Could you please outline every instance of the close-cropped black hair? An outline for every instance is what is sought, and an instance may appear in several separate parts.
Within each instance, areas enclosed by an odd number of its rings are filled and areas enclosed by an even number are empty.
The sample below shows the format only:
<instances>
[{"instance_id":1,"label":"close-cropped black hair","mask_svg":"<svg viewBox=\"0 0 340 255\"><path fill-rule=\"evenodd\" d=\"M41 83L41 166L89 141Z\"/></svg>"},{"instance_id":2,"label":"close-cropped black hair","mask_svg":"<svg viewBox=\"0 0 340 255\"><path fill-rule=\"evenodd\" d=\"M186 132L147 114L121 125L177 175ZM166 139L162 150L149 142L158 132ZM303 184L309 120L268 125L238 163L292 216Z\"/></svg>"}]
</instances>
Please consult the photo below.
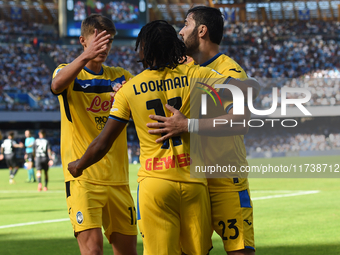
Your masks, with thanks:
<instances>
[{"instance_id":1,"label":"close-cropped black hair","mask_svg":"<svg viewBox=\"0 0 340 255\"><path fill-rule=\"evenodd\" d=\"M135 50L137 51L139 46L143 54L143 59L139 61L143 63L144 68L148 67L152 70L162 70L166 67L173 69L179 64L185 63L186 59L186 47L184 43L179 39L177 34L174 28L167 22L163 20L158 20L147 23L141 30L137 37Z\"/></svg>"},{"instance_id":2,"label":"close-cropped black hair","mask_svg":"<svg viewBox=\"0 0 340 255\"><path fill-rule=\"evenodd\" d=\"M192 13L192 17L195 21L197 27L200 25L204 25L206 26L209 33L209 37L211 41L212 42L219 45L221 42L223 36L224 24L224 17L220 10L216 8L204 6L197 6L188 10L187 15L187 16Z\"/></svg>"}]
</instances>

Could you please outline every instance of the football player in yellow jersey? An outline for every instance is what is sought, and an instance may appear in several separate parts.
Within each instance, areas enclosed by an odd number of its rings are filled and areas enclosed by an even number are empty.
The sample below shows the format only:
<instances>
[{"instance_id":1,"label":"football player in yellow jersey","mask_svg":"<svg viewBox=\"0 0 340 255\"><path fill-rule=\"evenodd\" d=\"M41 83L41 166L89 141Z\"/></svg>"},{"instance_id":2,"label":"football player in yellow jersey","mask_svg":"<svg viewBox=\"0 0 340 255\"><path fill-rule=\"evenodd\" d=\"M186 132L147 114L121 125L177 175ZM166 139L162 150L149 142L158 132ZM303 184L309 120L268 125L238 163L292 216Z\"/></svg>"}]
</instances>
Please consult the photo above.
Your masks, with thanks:
<instances>
[{"instance_id":1,"label":"football player in yellow jersey","mask_svg":"<svg viewBox=\"0 0 340 255\"><path fill-rule=\"evenodd\" d=\"M81 177L76 179L72 177L67 168L68 164L83 155L87 147L100 133L108 119L113 100L111 96L113 84L118 83L133 77L129 72L119 67L110 67L102 65L109 53L116 30L112 21L98 14L94 14L87 17L82 23L80 41L84 48L84 52L71 63L59 65L54 72L51 87L52 92L57 95L60 103L61 117L61 154L66 187L66 193L69 216L82 254L103 254L103 237L101 228L103 226L107 239L112 245L114 254L125 255L136 254L137 235L136 216L134 203L129 189L127 143L126 130L118 137L106 156L100 161L87 169Z\"/></svg>"},{"instance_id":2,"label":"football player in yellow jersey","mask_svg":"<svg viewBox=\"0 0 340 255\"><path fill-rule=\"evenodd\" d=\"M224 248L228 255L234 255L255 254L255 249L253 219L253 206L250 198L249 185L247 175L231 178L208 178L208 184L212 208L212 221L214 230L220 235L224 243ZM219 45L222 39L223 33L223 16L219 9L203 6L199 6L188 10L185 25L179 33L187 47L187 54L194 59L195 63L204 66L211 67L223 75L241 79L247 78L245 71L233 60L227 56L219 52ZM243 129L229 129L226 137L212 137L202 136L202 144L204 149L205 161L205 165L209 166L213 165L234 166L238 169L242 166L248 165L246 158L246 152L243 139L243 135L247 133L247 128ZM161 130L150 130L151 134L168 133L157 141L162 143L164 139L175 135L176 137L182 131L188 131L188 123L182 119L175 120L175 116L180 113L173 108L166 107L176 115L172 118L167 118L151 116L152 119L164 122L165 123L151 123L147 126L154 128L164 128ZM207 109L214 110L209 112L207 116L212 117L216 117L225 114L224 109L230 115L224 119L236 119L233 115L233 108L232 102L228 103L225 108L214 108L213 101L208 99ZM204 132L205 125L202 119L200 119L199 126L199 134L212 135L209 131ZM236 116L247 122L250 117L250 113L246 106L245 112L245 116Z\"/></svg>"},{"instance_id":3,"label":"football player in yellow jersey","mask_svg":"<svg viewBox=\"0 0 340 255\"><path fill-rule=\"evenodd\" d=\"M210 202L205 178L191 178L190 173L190 165L193 160L203 160L199 157L191 159L189 133L165 141L161 144L156 144L153 136L148 133L147 123L150 114L169 116L164 110L163 104L169 104L182 111L185 116L189 117L194 113L190 111L191 82L191 78L213 79L215 83L225 83L230 80L210 68L195 66L181 65L186 48L183 42L179 40L173 27L164 21L153 21L143 27L138 36L136 44L143 66L147 69L125 84L117 94L111 110L110 117L100 135L91 143L86 152L80 159L70 163L68 168L71 174L75 177L86 174L87 168L104 157L114 141L124 128L131 116L134 120L141 147L141 167L138 174L139 186L138 190L137 213L138 221L143 240L145 255L180 254L208 254L211 244L210 234L211 225Z\"/></svg>"}]
</instances>

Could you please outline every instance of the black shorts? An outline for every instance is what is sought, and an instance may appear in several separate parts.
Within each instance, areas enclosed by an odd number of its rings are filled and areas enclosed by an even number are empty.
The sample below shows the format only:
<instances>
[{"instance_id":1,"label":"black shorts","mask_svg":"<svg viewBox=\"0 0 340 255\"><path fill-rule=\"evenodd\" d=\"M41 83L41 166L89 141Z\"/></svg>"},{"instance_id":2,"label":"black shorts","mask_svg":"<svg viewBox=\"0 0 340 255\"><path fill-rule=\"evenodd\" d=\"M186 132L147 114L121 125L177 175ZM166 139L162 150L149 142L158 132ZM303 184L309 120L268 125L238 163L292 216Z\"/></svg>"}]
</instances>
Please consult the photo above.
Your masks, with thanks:
<instances>
[{"instance_id":1,"label":"black shorts","mask_svg":"<svg viewBox=\"0 0 340 255\"><path fill-rule=\"evenodd\" d=\"M15 154L7 155L5 153L5 160L8 167L17 167L18 165L18 164Z\"/></svg>"},{"instance_id":2,"label":"black shorts","mask_svg":"<svg viewBox=\"0 0 340 255\"><path fill-rule=\"evenodd\" d=\"M39 170L43 170L47 171L49 168L49 164L48 166L49 159L47 158L42 158L36 157L35 164L36 169Z\"/></svg>"},{"instance_id":3,"label":"black shorts","mask_svg":"<svg viewBox=\"0 0 340 255\"><path fill-rule=\"evenodd\" d=\"M33 154L34 153L27 153L27 157L26 161L29 162L33 162L33 157L34 159Z\"/></svg>"}]
</instances>

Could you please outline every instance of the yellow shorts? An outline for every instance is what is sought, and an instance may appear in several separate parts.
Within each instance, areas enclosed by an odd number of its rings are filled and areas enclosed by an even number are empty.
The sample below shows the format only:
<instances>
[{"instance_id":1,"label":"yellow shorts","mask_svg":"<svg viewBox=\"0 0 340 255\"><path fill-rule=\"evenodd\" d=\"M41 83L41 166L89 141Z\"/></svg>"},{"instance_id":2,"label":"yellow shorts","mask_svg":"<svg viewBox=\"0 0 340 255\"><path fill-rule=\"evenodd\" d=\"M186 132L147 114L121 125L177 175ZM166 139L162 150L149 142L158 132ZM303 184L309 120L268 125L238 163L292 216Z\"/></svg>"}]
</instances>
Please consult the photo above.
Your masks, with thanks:
<instances>
[{"instance_id":1,"label":"yellow shorts","mask_svg":"<svg viewBox=\"0 0 340 255\"><path fill-rule=\"evenodd\" d=\"M116 232L127 235L136 235L138 234L136 222L136 211L133 199L131 195L129 185L115 186L92 184L84 181L74 180L75 181L66 182L66 188L67 204L69 215L75 234L82 231L95 228L100 228L103 226L105 235L110 242L110 235L114 232Z\"/></svg>"},{"instance_id":2,"label":"yellow shorts","mask_svg":"<svg viewBox=\"0 0 340 255\"><path fill-rule=\"evenodd\" d=\"M239 192L210 192L210 196L212 211L212 219L213 229L219 234L223 241L225 252L234 251L247 248L250 249L255 250L253 219L253 206L249 194L249 190L244 190Z\"/></svg>"},{"instance_id":3,"label":"yellow shorts","mask_svg":"<svg viewBox=\"0 0 340 255\"><path fill-rule=\"evenodd\" d=\"M211 216L209 196L207 187L204 184L176 182L162 179L148 177L139 182L137 198L137 215L139 228L143 239L144 255L181 255L183 250L184 254L196 255L207 255L212 246L211 239Z\"/></svg>"}]
</instances>

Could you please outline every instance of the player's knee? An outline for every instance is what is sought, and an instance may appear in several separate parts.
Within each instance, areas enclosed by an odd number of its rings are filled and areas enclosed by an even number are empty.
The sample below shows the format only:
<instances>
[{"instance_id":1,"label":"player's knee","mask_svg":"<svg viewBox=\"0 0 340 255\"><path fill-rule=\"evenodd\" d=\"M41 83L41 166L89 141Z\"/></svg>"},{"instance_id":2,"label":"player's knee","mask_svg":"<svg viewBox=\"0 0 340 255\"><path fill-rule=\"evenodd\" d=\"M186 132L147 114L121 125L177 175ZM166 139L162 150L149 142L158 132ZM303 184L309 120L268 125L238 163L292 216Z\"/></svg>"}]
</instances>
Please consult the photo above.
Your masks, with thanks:
<instances>
[{"instance_id":1,"label":"player's knee","mask_svg":"<svg viewBox=\"0 0 340 255\"><path fill-rule=\"evenodd\" d=\"M99 248L101 247L95 246L97 247L90 247L92 248L87 251L89 252L85 254L98 255L103 255L103 249Z\"/></svg>"},{"instance_id":2,"label":"player's knee","mask_svg":"<svg viewBox=\"0 0 340 255\"><path fill-rule=\"evenodd\" d=\"M38 170L36 173L36 177L39 178L41 177L41 171Z\"/></svg>"}]
</instances>

